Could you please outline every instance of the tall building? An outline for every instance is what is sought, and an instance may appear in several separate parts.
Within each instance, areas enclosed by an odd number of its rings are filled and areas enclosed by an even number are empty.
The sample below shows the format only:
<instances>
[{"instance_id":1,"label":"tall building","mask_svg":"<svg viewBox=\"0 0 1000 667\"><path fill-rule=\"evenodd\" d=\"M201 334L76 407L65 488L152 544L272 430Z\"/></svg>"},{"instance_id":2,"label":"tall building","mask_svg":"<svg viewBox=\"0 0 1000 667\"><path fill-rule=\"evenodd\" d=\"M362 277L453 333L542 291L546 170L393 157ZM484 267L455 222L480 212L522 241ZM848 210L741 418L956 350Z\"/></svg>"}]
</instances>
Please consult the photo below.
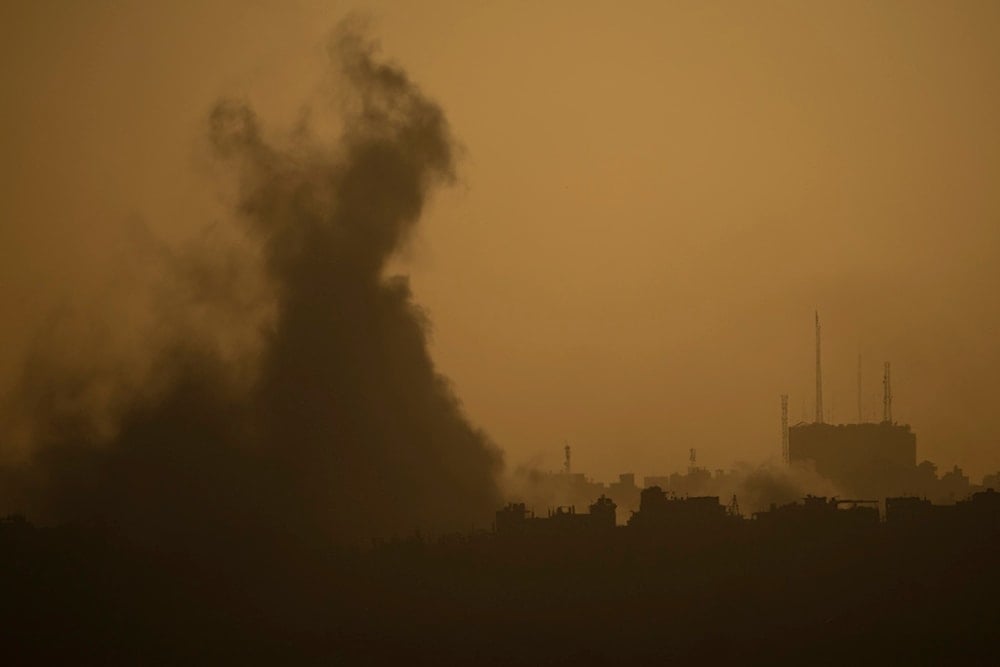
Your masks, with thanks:
<instances>
[{"instance_id":1,"label":"tall building","mask_svg":"<svg viewBox=\"0 0 1000 667\"><path fill-rule=\"evenodd\" d=\"M832 481L841 489L855 493L881 496L908 492L916 469L916 437L910 426L884 422L880 423L846 424L802 423L789 427L788 434L789 460L791 464L810 462L818 474Z\"/></svg>"},{"instance_id":2,"label":"tall building","mask_svg":"<svg viewBox=\"0 0 1000 667\"><path fill-rule=\"evenodd\" d=\"M880 496L911 492L916 478L916 437L909 425L896 424L892 417L892 397L890 364L885 362L883 380L883 420L879 423L861 423L861 413L859 408L859 423L838 425L825 423L823 408L822 385L821 330L817 311L815 320L816 398L815 421L787 427L787 401L782 399L782 423L783 453L787 452L787 459L790 464L809 463L817 473L835 483L842 492ZM861 406L861 369L859 356L858 385L858 401Z\"/></svg>"}]
</instances>

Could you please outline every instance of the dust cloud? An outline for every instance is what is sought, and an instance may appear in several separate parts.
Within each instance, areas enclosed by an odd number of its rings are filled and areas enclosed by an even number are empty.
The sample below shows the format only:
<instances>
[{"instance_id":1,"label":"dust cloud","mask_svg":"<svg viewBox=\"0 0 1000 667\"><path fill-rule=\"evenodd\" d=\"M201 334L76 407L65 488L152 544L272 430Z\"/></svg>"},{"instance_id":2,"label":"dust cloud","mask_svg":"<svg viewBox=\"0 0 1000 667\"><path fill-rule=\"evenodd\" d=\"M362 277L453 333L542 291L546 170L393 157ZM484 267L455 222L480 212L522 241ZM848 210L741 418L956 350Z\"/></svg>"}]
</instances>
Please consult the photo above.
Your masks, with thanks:
<instances>
[{"instance_id":1,"label":"dust cloud","mask_svg":"<svg viewBox=\"0 0 1000 667\"><path fill-rule=\"evenodd\" d=\"M303 123L285 138L275 138L247 102L221 99L208 114L208 137L217 159L236 175L239 230L212 231L178 251L167 249L137 223L127 256L105 297L124 296L116 309L94 311L75 303L47 323L48 335L36 337L5 407L2 440L19 445L20 456L6 457L0 487L4 505L43 521L105 520L142 539L174 544L226 542L236 538L353 541L415 530L465 530L485 524L500 500L496 478L503 464L500 449L468 421L447 379L437 372L427 349L429 324L403 276L386 276L386 263L408 241L432 190L455 179L455 143L442 109L423 94L402 69L379 60L376 46L350 20L337 28L329 48L332 63L339 137L331 145ZM131 313L150 335L124 349L115 348L115 326L128 327ZM103 321L94 313L115 312L118 322Z\"/></svg>"}]
</instances>

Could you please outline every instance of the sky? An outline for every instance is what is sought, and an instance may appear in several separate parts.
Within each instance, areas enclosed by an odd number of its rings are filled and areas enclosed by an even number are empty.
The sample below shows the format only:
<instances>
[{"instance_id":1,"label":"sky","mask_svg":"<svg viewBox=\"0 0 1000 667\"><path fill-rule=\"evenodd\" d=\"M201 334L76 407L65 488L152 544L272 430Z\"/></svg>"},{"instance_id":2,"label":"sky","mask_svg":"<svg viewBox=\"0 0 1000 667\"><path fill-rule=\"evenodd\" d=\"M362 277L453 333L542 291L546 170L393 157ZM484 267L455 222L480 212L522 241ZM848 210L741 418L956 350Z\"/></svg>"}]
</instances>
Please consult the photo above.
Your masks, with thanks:
<instances>
[{"instance_id":1,"label":"sky","mask_svg":"<svg viewBox=\"0 0 1000 667\"><path fill-rule=\"evenodd\" d=\"M1000 218L1000 7L990 2L770 3L212 2L153 4L141 2L40 2L0 8L0 249L0 389L11 390L30 345L52 327L53 312L86 312L94 325L58 339L67 356L141 357L148 351L134 303L149 285L124 278L138 230L178 247L226 222L226 182L211 166L205 120L219 96L247 99L270 126L294 127L326 102L325 51L330 32L341 18L360 11L383 48L444 111L460 147L454 185L434 193L417 231L390 270L407 276L431 323L432 356L461 399L467 416L504 449L508 466L559 467L568 441L576 469L606 481L620 472L663 474L686 467L690 447L710 469L780 457L779 395L789 393L791 422L813 419L813 311L822 319L826 421L857 420L857 357L862 354L864 417L881 415L881 363L892 362L894 417L917 432L918 457L980 476L1000 470L1000 428L997 424Z\"/></svg>"}]
</instances>

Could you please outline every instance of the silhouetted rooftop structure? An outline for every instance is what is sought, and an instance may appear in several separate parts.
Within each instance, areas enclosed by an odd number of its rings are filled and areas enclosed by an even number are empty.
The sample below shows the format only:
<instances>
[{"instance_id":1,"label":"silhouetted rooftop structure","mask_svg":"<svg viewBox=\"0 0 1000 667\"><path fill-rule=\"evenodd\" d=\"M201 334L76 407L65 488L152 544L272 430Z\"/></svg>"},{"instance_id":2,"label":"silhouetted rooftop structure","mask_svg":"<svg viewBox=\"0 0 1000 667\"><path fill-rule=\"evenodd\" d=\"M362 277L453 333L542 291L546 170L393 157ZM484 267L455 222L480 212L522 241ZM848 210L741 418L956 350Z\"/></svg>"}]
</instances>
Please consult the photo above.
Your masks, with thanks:
<instances>
[{"instance_id":1,"label":"silhouetted rooftop structure","mask_svg":"<svg viewBox=\"0 0 1000 667\"><path fill-rule=\"evenodd\" d=\"M498 536L527 535L553 535L579 533L614 529L616 524L616 504L608 497L602 495L589 506L589 514L577 513L575 506L559 506L549 511L547 517L536 517L533 512L527 509L525 503L511 503L496 513L495 531Z\"/></svg>"},{"instance_id":2,"label":"silhouetted rooftop structure","mask_svg":"<svg viewBox=\"0 0 1000 667\"><path fill-rule=\"evenodd\" d=\"M714 524L722 524L728 519L726 507L721 504L718 496L672 497L657 485L642 490L640 497L640 509L629 519L628 526L648 528L683 529L695 526L700 527L709 527Z\"/></svg>"},{"instance_id":3,"label":"silhouetted rooftop structure","mask_svg":"<svg viewBox=\"0 0 1000 667\"><path fill-rule=\"evenodd\" d=\"M870 528L877 528L879 521L879 513L877 500L839 499L811 495L805 497L801 503L793 503L781 506L772 505L771 510L755 513L753 518L763 526L777 528L792 532L835 531Z\"/></svg>"}]
</instances>

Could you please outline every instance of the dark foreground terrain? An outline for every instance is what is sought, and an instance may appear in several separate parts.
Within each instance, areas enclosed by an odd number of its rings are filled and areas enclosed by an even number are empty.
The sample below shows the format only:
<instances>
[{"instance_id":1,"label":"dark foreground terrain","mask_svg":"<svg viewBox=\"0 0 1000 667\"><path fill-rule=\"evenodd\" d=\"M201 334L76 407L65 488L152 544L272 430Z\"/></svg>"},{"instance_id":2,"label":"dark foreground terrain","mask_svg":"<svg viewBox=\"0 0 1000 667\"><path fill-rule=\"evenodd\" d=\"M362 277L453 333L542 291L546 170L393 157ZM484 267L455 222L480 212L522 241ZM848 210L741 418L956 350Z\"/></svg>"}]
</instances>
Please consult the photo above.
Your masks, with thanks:
<instances>
[{"instance_id":1,"label":"dark foreground terrain","mask_svg":"<svg viewBox=\"0 0 1000 667\"><path fill-rule=\"evenodd\" d=\"M199 537L198 547L152 548L121 538L113 528L101 525L42 528L13 517L0 523L0 622L3 627L0 664L270 664L431 665L752 664L999 664L1000 540L995 530L880 526L853 532L766 529L751 520L722 532L674 536L619 528L601 535L502 537L484 535L429 542L415 538L358 550L315 547L286 535L255 536L219 534Z\"/></svg>"}]
</instances>

